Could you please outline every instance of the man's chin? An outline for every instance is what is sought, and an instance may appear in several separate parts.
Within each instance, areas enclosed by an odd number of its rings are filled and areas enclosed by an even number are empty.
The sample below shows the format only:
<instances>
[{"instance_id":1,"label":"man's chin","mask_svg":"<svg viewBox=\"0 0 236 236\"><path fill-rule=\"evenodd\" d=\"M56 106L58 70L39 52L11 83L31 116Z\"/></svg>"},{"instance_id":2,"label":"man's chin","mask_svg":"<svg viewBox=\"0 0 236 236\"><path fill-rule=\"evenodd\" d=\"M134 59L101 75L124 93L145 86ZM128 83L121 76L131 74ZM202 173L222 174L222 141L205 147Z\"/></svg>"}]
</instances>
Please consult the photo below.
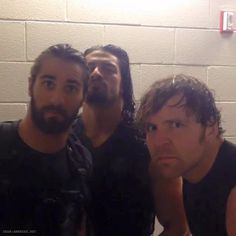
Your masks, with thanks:
<instances>
[{"instance_id":1,"label":"man's chin","mask_svg":"<svg viewBox=\"0 0 236 236\"><path fill-rule=\"evenodd\" d=\"M85 101L88 105L104 108L108 108L114 105L116 101L116 98L110 98L99 96L101 97L97 96L95 97L90 96L92 97L87 97L85 100Z\"/></svg>"},{"instance_id":2,"label":"man's chin","mask_svg":"<svg viewBox=\"0 0 236 236\"><path fill-rule=\"evenodd\" d=\"M67 124L63 118L63 121L61 117L57 117L53 116L46 119L44 119L44 121L36 124L36 125L40 131L41 130L43 133L48 134L54 135L58 134L61 134L65 132L69 129L70 125L67 121Z\"/></svg>"},{"instance_id":3,"label":"man's chin","mask_svg":"<svg viewBox=\"0 0 236 236\"><path fill-rule=\"evenodd\" d=\"M61 114L57 112L47 112L44 116L44 118L46 122L50 122L51 123L56 122L58 123L63 122L65 121L65 117Z\"/></svg>"},{"instance_id":4,"label":"man's chin","mask_svg":"<svg viewBox=\"0 0 236 236\"><path fill-rule=\"evenodd\" d=\"M163 178L172 179L170 178L175 178L181 176L181 174L175 170L169 167L161 167L162 168L159 168L160 174Z\"/></svg>"},{"instance_id":5,"label":"man's chin","mask_svg":"<svg viewBox=\"0 0 236 236\"><path fill-rule=\"evenodd\" d=\"M67 131L68 129L69 128L65 128L59 125L52 125L54 126L46 125L48 126L40 127L39 127L42 132L48 135L58 135L63 133Z\"/></svg>"},{"instance_id":6,"label":"man's chin","mask_svg":"<svg viewBox=\"0 0 236 236\"><path fill-rule=\"evenodd\" d=\"M177 172L172 166L166 165L160 165L156 163L153 166L153 163L150 167L149 172L152 178L158 178L160 177L168 179L175 178L181 176Z\"/></svg>"},{"instance_id":7,"label":"man's chin","mask_svg":"<svg viewBox=\"0 0 236 236\"><path fill-rule=\"evenodd\" d=\"M87 96L85 101L87 102L85 103L92 104L105 104L107 102L107 98L105 96L97 94L92 94Z\"/></svg>"}]
</instances>

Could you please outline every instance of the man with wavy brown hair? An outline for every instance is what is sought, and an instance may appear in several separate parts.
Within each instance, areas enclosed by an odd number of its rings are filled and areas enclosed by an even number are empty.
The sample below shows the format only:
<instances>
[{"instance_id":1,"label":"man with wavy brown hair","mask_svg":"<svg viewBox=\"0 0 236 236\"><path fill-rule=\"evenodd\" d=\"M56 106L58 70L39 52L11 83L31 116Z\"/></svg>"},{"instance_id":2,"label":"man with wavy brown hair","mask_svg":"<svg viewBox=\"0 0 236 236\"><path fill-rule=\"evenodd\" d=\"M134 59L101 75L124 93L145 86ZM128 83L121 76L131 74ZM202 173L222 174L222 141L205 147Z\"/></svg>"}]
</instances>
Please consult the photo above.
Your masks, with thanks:
<instances>
[{"instance_id":1,"label":"man with wavy brown hair","mask_svg":"<svg viewBox=\"0 0 236 236\"><path fill-rule=\"evenodd\" d=\"M180 74L155 82L141 100L141 104L138 113L138 120L146 132L146 140L152 159L152 169L167 178L175 178L181 176L184 178L183 185L184 205L191 232L195 236L210 236L208 235L220 236L227 235L232 236L236 235L236 229L235 225L236 213L235 207L236 197L236 146L222 137L223 130L221 126L221 116L219 110L217 109L213 95L209 88L202 81L190 76Z\"/></svg>"}]
</instances>

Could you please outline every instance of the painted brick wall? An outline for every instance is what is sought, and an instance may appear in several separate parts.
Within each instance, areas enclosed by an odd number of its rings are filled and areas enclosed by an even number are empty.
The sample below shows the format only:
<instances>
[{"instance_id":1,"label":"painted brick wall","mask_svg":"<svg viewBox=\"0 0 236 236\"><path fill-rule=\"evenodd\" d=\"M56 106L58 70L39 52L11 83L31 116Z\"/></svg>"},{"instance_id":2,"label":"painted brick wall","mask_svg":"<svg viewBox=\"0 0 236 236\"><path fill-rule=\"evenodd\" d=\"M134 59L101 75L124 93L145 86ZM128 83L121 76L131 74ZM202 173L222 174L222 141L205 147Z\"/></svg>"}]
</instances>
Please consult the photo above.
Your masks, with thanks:
<instances>
[{"instance_id":1,"label":"painted brick wall","mask_svg":"<svg viewBox=\"0 0 236 236\"><path fill-rule=\"evenodd\" d=\"M219 11L223 9L236 11L236 0L136 0L121 0L117 1L105 0L0 0L0 120L18 119L23 116L26 110L28 98L27 91L27 83L30 67L35 57L48 46L57 43L69 43L82 51L91 45L112 43L120 46L127 50L130 56L135 93L135 98L138 100L145 90L156 80L174 73L186 73L200 78L216 91L216 98L219 106L222 111L223 125L226 130L226 137L236 143L236 125L235 121L236 111L236 31L232 34L219 34ZM236 29L236 20L234 22Z\"/></svg>"}]
</instances>

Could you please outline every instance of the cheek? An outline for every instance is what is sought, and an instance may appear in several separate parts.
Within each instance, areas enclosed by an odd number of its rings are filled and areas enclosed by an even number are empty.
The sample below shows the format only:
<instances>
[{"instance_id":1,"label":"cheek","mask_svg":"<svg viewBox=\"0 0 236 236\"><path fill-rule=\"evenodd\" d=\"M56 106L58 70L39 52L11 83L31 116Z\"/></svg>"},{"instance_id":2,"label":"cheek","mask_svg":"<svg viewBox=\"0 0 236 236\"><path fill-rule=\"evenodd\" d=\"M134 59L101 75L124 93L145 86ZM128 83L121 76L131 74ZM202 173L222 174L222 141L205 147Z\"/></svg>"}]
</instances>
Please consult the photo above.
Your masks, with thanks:
<instances>
[{"instance_id":1,"label":"cheek","mask_svg":"<svg viewBox=\"0 0 236 236\"><path fill-rule=\"evenodd\" d=\"M48 99L45 93L43 96L42 93L38 92L38 90L32 90L32 94L31 99L34 99L35 104L39 107L41 107L45 105L46 104L48 104Z\"/></svg>"},{"instance_id":2,"label":"cheek","mask_svg":"<svg viewBox=\"0 0 236 236\"><path fill-rule=\"evenodd\" d=\"M121 87L121 81L115 77L114 76L113 80L110 81L110 86L113 91L116 91L116 93L120 93L122 85Z\"/></svg>"},{"instance_id":3,"label":"cheek","mask_svg":"<svg viewBox=\"0 0 236 236\"><path fill-rule=\"evenodd\" d=\"M178 139L176 142L175 146L178 152L183 158L189 160L193 158L190 158L196 155L200 152L201 148L201 143L200 145L199 141L196 136L192 137L191 137L183 139Z\"/></svg>"},{"instance_id":4,"label":"cheek","mask_svg":"<svg viewBox=\"0 0 236 236\"><path fill-rule=\"evenodd\" d=\"M37 85L36 83L32 90L32 96L38 100L43 101L47 101L45 102L49 101L50 94L51 93L46 90L38 86L35 85Z\"/></svg>"},{"instance_id":5,"label":"cheek","mask_svg":"<svg viewBox=\"0 0 236 236\"><path fill-rule=\"evenodd\" d=\"M123 94L123 85L121 79L118 84L119 92L121 94Z\"/></svg>"},{"instance_id":6,"label":"cheek","mask_svg":"<svg viewBox=\"0 0 236 236\"><path fill-rule=\"evenodd\" d=\"M153 148L153 139L154 138L150 137L150 135L146 135L146 143L149 150L152 150Z\"/></svg>"},{"instance_id":7,"label":"cheek","mask_svg":"<svg viewBox=\"0 0 236 236\"><path fill-rule=\"evenodd\" d=\"M82 105L83 99L83 95L81 92L77 97L72 99L69 101L68 102L70 106L70 103L72 108L72 105L74 109L79 109Z\"/></svg>"},{"instance_id":8,"label":"cheek","mask_svg":"<svg viewBox=\"0 0 236 236\"><path fill-rule=\"evenodd\" d=\"M84 99L84 92L82 90L78 98L79 103L81 106Z\"/></svg>"},{"instance_id":9,"label":"cheek","mask_svg":"<svg viewBox=\"0 0 236 236\"><path fill-rule=\"evenodd\" d=\"M159 166L157 162L153 160L152 159L149 165L149 173L152 178L158 176L159 178Z\"/></svg>"},{"instance_id":10,"label":"cheek","mask_svg":"<svg viewBox=\"0 0 236 236\"><path fill-rule=\"evenodd\" d=\"M149 152L151 156L152 161L154 158L155 160L155 156L158 151L158 148L155 144L155 140L152 138L147 138L146 141L147 147Z\"/></svg>"}]
</instances>

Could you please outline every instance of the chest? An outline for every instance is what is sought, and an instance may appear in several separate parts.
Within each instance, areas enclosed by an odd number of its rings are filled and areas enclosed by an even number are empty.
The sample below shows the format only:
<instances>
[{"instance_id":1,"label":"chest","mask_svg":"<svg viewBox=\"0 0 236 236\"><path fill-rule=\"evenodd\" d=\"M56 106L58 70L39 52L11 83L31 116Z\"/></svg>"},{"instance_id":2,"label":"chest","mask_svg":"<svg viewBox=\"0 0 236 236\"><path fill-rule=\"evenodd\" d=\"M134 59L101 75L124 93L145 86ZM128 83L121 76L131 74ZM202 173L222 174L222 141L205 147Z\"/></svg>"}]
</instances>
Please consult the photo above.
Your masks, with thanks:
<instances>
[{"instance_id":1,"label":"chest","mask_svg":"<svg viewBox=\"0 0 236 236\"><path fill-rule=\"evenodd\" d=\"M28 194L33 191L41 191L53 189L60 189L66 182L70 178L70 173L68 168L67 159L65 155L60 155L56 156L50 155L46 156L38 153L27 151L19 152L13 153L11 157L1 164L1 189L7 190L8 194L15 194L19 195L21 193L26 196Z\"/></svg>"},{"instance_id":2,"label":"chest","mask_svg":"<svg viewBox=\"0 0 236 236\"><path fill-rule=\"evenodd\" d=\"M230 187L222 186L219 181L209 181L211 180L203 182L199 185L195 185L184 183L184 204L189 225L192 233L197 236L212 235L221 236L226 235L226 228L225 224L226 212L227 199L230 191Z\"/></svg>"}]
</instances>

